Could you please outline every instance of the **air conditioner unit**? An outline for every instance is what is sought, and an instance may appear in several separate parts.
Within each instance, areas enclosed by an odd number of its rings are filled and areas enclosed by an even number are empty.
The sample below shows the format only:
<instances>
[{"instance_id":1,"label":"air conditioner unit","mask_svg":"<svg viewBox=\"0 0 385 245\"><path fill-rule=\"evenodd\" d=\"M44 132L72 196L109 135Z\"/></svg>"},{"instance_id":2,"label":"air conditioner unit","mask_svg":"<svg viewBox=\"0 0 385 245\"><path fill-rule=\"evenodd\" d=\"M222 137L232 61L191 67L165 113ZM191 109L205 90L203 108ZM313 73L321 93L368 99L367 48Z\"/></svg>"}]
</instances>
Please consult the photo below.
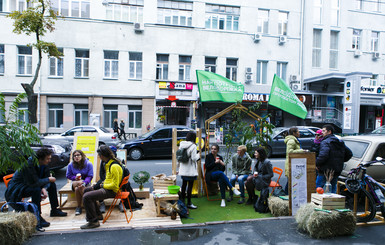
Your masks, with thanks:
<instances>
[{"instance_id":1,"label":"air conditioner unit","mask_svg":"<svg viewBox=\"0 0 385 245\"><path fill-rule=\"evenodd\" d=\"M100 114L90 114L89 117L89 124L95 126L100 126Z\"/></svg>"},{"instance_id":2,"label":"air conditioner unit","mask_svg":"<svg viewBox=\"0 0 385 245\"><path fill-rule=\"evenodd\" d=\"M300 76L295 74L291 75L290 76L290 81L300 81Z\"/></svg>"},{"instance_id":3,"label":"air conditioner unit","mask_svg":"<svg viewBox=\"0 0 385 245\"><path fill-rule=\"evenodd\" d=\"M373 59L379 59L380 57L380 53L378 52L373 52Z\"/></svg>"},{"instance_id":4,"label":"air conditioner unit","mask_svg":"<svg viewBox=\"0 0 385 245\"><path fill-rule=\"evenodd\" d=\"M282 35L280 36L279 37L279 44L283 44L287 42L287 36Z\"/></svg>"},{"instance_id":5,"label":"air conditioner unit","mask_svg":"<svg viewBox=\"0 0 385 245\"><path fill-rule=\"evenodd\" d=\"M357 57L361 56L362 55L362 51L360 50L355 50L354 52L354 56Z\"/></svg>"},{"instance_id":6,"label":"air conditioner unit","mask_svg":"<svg viewBox=\"0 0 385 245\"><path fill-rule=\"evenodd\" d=\"M290 86L293 91L297 91L300 90L300 84L298 83L291 83L291 85Z\"/></svg>"},{"instance_id":7,"label":"air conditioner unit","mask_svg":"<svg viewBox=\"0 0 385 245\"><path fill-rule=\"evenodd\" d=\"M142 24L137 22L138 23L134 23L134 29L136 33L142 33L143 31L143 29Z\"/></svg>"},{"instance_id":8,"label":"air conditioner unit","mask_svg":"<svg viewBox=\"0 0 385 245\"><path fill-rule=\"evenodd\" d=\"M245 70L246 74L252 73L252 68L250 67L246 67Z\"/></svg>"},{"instance_id":9,"label":"air conditioner unit","mask_svg":"<svg viewBox=\"0 0 385 245\"><path fill-rule=\"evenodd\" d=\"M252 74L250 73L248 74L246 74L245 77L245 83L250 83L252 80Z\"/></svg>"},{"instance_id":10,"label":"air conditioner unit","mask_svg":"<svg viewBox=\"0 0 385 245\"><path fill-rule=\"evenodd\" d=\"M262 34L261 33L258 33L254 34L254 36L253 40L254 38L254 42L259 42L262 38Z\"/></svg>"}]
</instances>

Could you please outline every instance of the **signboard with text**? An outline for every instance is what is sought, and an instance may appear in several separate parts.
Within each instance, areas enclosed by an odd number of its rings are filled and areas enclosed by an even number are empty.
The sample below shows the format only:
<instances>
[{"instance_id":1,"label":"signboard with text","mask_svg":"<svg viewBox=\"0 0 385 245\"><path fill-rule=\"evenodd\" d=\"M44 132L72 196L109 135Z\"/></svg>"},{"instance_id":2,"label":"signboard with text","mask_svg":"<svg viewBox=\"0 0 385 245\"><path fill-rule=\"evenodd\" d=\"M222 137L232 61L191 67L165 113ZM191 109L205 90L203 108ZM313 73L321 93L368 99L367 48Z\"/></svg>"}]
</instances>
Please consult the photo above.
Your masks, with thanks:
<instances>
[{"instance_id":1,"label":"signboard with text","mask_svg":"<svg viewBox=\"0 0 385 245\"><path fill-rule=\"evenodd\" d=\"M94 177L91 182L95 182L98 180L99 176L99 165L97 156L97 152L99 140L99 134L97 133L90 133L76 132L74 136L74 149L83 151L86 156L93 165L93 169Z\"/></svg>"}]
</instances>

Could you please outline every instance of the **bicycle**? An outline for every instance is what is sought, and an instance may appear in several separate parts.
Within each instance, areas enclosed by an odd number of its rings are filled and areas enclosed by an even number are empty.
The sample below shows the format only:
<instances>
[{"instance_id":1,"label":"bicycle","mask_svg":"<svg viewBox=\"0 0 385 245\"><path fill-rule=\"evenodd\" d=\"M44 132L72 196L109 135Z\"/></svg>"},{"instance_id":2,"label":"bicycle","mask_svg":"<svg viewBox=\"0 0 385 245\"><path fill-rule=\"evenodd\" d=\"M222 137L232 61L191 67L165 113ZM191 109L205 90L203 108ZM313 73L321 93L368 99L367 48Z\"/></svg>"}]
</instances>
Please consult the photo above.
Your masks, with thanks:
<instances>
[{"instance_id":1,"label":"bicycle","mask_svg":"<svg viewBox=\"0 0 385 245\"><path fill-rule=\"evenodd\" d=\"M374 163L381 163L385 165L381 157L377 157L376 160L361 164L356 168L351 169L346 179L345 184L349 192L354 194L356 193L366 198L366 202L364 212L357 213L357 222L368 222L374 219L376 215L377 210L380 209L383 217L385 217L385 209L384 205L385 199L384 195L385 191L385 188L376 181L370 176L366 174L366 167L370 167ZM348 208L352 209L351 207Z\"/></svg>"}]
</instances>

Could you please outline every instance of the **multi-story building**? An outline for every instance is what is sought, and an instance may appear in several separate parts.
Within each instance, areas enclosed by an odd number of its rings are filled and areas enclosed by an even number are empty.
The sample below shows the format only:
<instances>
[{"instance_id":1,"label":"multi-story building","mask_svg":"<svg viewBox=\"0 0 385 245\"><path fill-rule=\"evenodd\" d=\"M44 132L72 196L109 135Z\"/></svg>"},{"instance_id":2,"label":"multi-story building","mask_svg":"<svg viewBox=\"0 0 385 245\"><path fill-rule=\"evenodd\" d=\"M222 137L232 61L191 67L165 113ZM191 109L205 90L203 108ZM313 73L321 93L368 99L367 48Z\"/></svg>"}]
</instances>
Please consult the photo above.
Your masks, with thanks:
<instances>
[{"instance_id":1,"label":"multi-story building","mask_svg":"<svg viewBox=\"0 0 385 245\"><path fill-rule=\"evenodd\" d=\"M374 8L375 1L334 0L328 1L313 1L295 0L291 1L233 0L190 1L185 0L51 0L52 6L63 18L57 19L55 32L45 35L44 40L54 41L63 53L63 58L44 57L38 83L34 89L39 98L38 117L40 130L44 133L55 133L76 125L96 123L111 129L113 118L126 120L126 132L142 133L153 127L168 124L189 125L196 120L201 121L230 105L222 103L199 103L195 70L207 70L220 74L245 85L244 104L254 101L263 102L259 112L262 116L268 112L272 114L271 121L278 126L326 122L326 116L319 119L319 110L322 114L325 107L335 107L332 113L325 109L328 118L337 118L342 108L343 91L341 87L349 73L361 72L368 89L382 84L384 62L381 56L384 52L385 46L381 39L385 28L380 24L384 22L385 6L378 0L378 8ZM37 62L37 51L25 46L34 41L34 37L12 34L12 19L5 17L10 11L26 9L27 0L0 0L0 18L2 25L0 29L0 89L7 97L8 105L16 94L22 92L21 83L30 82ZM304 99L310 113L304 122L276 108L268 107L267 102L274 73L284 79ZM382 107L382 93L375 98L381 98L381 103L375 106L375 113ZM226 126L226 118L216 123ZM362 51L360 57L356 57L357 50ZM24 102L20 108L27 107Z\"/></svg>"}]
</instances>

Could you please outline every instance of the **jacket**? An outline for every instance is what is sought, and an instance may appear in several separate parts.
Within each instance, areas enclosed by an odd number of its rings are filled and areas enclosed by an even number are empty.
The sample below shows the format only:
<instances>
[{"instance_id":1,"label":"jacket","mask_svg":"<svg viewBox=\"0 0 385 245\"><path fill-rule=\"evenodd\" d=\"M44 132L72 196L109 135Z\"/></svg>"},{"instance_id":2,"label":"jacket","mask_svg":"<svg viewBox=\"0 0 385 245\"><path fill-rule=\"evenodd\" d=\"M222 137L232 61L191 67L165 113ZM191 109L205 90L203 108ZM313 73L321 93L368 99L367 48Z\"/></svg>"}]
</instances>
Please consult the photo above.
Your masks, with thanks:
<instances>
[{"instance_id":1,"label":"jacket","mask_svg":"<svg viewBox=\"0 0 385 245\"><path fill-rule=\"evenodd\" d=\"M251 173L251 165L252 161L250 157L247 152L246 152L243 157L239 157L239 156L237 153L233 154L232 159L232 173L236 175L247 175Z\"/></svg>"},{"instance_id":2,"label":"jacket","mask_svg":"<svg viewBox=\"0 0 385 245\"><path fill-rule=\"evenodd\" d=\"M345 155L345 146L344 142L339 139L334 135L327 135L322 141L320 145L319 155L316 159L316 165L320 174L324 174L326 170L334 170L334 176L338 176L342 172Z\"/></svg>"},{"instance_id":3,"label":"jacket","mask_svg":"<svg viewBox=\"0 0 385 245\"><path fill-rule=\"evenodd\" d=\"M206 170L205 177L206 182L210 182L211 180L211 173L216 171L220 171L224 172L225 171L225 167L224 165L215 163L215 159L213 154L211 153L210 153L206 156L205 161L205 166ZM223 162L223 160L222 156L218 155L216 156L219 157Z\"/></svg>"},{"instance_id":4,"label":"jacket","mask_svg":"<svg viewBox=\"0 0 385 245\"><path fill-rule=\"evenodd\" d=\"M285 175L288 176L289 176L289 153L299 153L304 152L304 150L300 148L300 144L297 138L293 135L288 135L287 137L286 135L284 142L286 145L286 152L285 171Z\"/></svg>"},{"instance_id":5,"label":"jacket","mask_svg":"<svg viewBox=\"0 0 385 245\"><path fill-rule=\"evenodd\" d=\"M106 173L106 177L104 181L103 188L105 189L114 191L116 194L119 190L120 184L122 179L123 173L122 166L121 168L120 164L113 164L110 170L110 164L116 160L112 159L108 161L105 166Z\"/></svg>"},{"instance_id":6,"label":"jacket","mask_svg":"<svg viewBox=\"0 0 385 245\"><path fill-rule=\"evenodd\" d=\"M269 186L272 178L274 174L273 175L272 165L270 161L271 160L266 159L262 162L258 160L254 167L253 171L256 172L254 171L258 172L258 174L257 178L254 178L254 183L256 187L258 186L262 187L260 189L258 188L256 189L260 190ZM260 182L261 183L256 183L256 182Z\"/></svg>"},{"instance_id":7,"label":"jacket","mask_svg":"<svg viewBox=\"0 0 385 245\"><path fill-rule=\"evenodd\" d=\"M182 163L178 162L177 166L179 170L179 175L182 176L198 176L197 165L197 161L200 157L196 150L197 146L191 142L189 141L182 141L180 144L180 148L185 148L187 149L187 153L189 157L189 161L185 163Z\"/></svg>"},{"instance_id":8,"label":"jacket","mask_svg":"<svg viewBox=\"0 0 385 245\"><path fill-rule=\"evenodd\" d=\"M85 181L83 182L87 185L90 183L93 177L93 166L91 162L87 159L85 159L85 163L84 161L85 166L84 168L80 170L76 168L75 167L73 162L72 162L68 165L66 175L67 179L74 181L76 180L76 174L81 173L82 177L80 178Z\"/></svg>"}]
</instances>

